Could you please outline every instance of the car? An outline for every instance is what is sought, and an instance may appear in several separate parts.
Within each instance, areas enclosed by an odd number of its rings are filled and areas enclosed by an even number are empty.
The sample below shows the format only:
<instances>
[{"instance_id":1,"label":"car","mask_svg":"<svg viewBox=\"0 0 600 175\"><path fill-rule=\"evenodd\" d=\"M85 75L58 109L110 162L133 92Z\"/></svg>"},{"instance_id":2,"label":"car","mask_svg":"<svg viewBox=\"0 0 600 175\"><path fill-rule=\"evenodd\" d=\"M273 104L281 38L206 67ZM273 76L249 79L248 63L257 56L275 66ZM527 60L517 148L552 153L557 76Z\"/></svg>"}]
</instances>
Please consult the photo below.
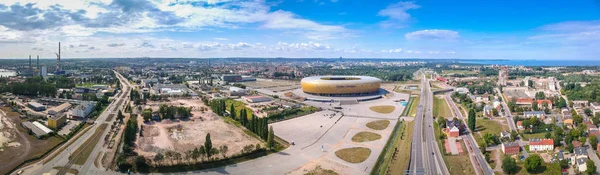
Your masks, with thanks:
<instances>
[{"instance_id":1,"label":"car","mask_svg":"<svg viewBox=\"0 0 600 175\"><path fill-rule=\"evenodd\" d=\"M434 152L432 152L432 155L434 155Z\"/></svg>"}]
</instances>

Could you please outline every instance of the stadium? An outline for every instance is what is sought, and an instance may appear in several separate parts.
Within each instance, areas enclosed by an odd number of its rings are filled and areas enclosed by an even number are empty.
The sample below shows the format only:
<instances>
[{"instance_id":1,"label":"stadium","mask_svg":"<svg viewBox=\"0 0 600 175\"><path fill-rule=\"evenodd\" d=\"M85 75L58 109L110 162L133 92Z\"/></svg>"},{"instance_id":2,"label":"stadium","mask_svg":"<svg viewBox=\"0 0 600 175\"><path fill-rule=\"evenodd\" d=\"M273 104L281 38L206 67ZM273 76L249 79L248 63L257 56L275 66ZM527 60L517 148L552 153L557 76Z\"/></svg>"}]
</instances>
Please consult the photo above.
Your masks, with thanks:
<instances>
[{"instance_id":1,"label":"stadium","mask_svg":"<svg viewBox=\"0 0 600 175\"><path fill-rule=\"evenodd\" d=\"M381 83L380 79L374 77L364 76L314 76L312 77L306 77L301 80L301 88L304 93L313 95L322 96L344 97L359 96L375 95L379 93Z\"/></svg>"}]
</instances>

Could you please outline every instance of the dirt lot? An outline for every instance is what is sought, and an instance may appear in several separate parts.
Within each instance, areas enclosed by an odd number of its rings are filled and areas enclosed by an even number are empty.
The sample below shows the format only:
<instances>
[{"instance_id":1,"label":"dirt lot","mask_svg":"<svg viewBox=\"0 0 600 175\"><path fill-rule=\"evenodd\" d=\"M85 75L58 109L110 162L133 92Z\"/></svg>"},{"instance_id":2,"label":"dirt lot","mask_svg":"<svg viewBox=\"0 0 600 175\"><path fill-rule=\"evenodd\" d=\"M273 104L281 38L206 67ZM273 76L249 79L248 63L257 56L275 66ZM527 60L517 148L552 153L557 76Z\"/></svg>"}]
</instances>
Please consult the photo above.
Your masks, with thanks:
<instances>
[{"instance_id":1,"label":"dirt lot","mask_svg":"<svg viewBox=\"0 0 600 175\"><path fill-rule=\"evenodd\" d=\"M3 149L0 153L0 174L6 174L10 170L25 160L38 156L50 149L62 141L60 138L52 137L42 140L37 140L33 135L28 135L25 129L19 125L21 121L18 114L10 111L10 108L6 107L1 107L2 111L0 115L4 116L2 120L3 126L3 133L5 133L4 137L11 138L5 145L0 145ZM6 112L6 117L2 114ZM10 130L9 127L13 127ZM7 133L10 133L10 137Z\"/></svg>"},{"instance_id":2,"label":"dirt lot","mask_svg":"<svg viewBox=\"0 0 600 175\"><path fill-rule=\"evenodd\" d=\"M198 147L204 144L207 133L211 134L212 147L217 148L223 145L228 145L227 157L239 153L246 145L255 145L262 142L258 139L248 135L241 129L231 124L225 123L225 121L212 112L201 112L200 108L205 107L200 100L188 99L183 100L176 100L169 102L169 104L190 107L192 107L192 117L188 120L164 120L160 122L150 122L142 124L143 130L143 137L139 137L137 141L139 154L149 157L156 155L156 153L163 153L168 150L175 151L185 155L184 152ZM157 109L158 109L158 105L155 105ZM138 121L142 121L141 117Z\"/></svg>"}]
</instances>

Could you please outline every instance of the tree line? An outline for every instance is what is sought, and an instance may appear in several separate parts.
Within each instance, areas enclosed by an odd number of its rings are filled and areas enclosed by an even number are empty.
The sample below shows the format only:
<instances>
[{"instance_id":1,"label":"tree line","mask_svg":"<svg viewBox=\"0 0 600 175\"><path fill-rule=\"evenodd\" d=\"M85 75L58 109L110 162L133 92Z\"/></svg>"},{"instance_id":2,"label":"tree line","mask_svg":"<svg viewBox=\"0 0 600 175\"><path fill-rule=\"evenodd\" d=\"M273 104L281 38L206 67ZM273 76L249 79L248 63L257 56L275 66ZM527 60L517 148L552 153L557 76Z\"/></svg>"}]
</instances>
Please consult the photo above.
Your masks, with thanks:
<instances>
[{"instance_id":1,"label":"tree line","mask_svg":"<svg viewBox=\"0 0 600 175\"><path fill-rule=\"evenodd\" d=\"M265 141L269 141L269 137L270 133L269 130L268 125L269 117L259 118L254 116L247 108L243 107L240 109L236 109L233 100L228 110L226 104L228 99L214 99L209 102L211 108L217 115L222 116L227 116L239 122L243 126L257 135ZM273 146L273 142L267 143L269 147ZM239 116L237 115L239 111ZM229 113L229 115L225 114Z\"/></svg>"}]
</instances>

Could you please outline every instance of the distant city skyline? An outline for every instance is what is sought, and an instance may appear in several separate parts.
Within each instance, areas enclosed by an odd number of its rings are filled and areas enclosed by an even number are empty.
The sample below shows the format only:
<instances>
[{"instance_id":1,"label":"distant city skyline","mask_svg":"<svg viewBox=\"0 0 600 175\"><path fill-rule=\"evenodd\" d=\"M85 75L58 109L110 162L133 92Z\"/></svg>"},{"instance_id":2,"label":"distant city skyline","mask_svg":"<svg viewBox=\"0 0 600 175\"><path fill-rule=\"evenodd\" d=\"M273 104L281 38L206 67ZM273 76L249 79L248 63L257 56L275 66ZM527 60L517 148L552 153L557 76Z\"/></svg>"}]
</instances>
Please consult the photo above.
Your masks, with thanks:
<instances>
[{"instance_id":1,"label":"distant city skyline","mask_svg":"<svg viewBox=\"0 0 600 175\"><path fill-rule=\"evenodd\" d=\"M246 1L230 0L95 0L83 1L3 0L0 4L0 58L26 58L30 55L56 59L54 52L58 52L58 42L62 43L62 58L115 58L138 57L211 58L241 57L294 58L427 58L559 60L599 60L600 55L600 1L593 0L569 1L498 1L494 2L470 0L452 1L440 1L426 0L418 1L308 0L277 1L253 0Z\"/></svg>"}]
</instances>

